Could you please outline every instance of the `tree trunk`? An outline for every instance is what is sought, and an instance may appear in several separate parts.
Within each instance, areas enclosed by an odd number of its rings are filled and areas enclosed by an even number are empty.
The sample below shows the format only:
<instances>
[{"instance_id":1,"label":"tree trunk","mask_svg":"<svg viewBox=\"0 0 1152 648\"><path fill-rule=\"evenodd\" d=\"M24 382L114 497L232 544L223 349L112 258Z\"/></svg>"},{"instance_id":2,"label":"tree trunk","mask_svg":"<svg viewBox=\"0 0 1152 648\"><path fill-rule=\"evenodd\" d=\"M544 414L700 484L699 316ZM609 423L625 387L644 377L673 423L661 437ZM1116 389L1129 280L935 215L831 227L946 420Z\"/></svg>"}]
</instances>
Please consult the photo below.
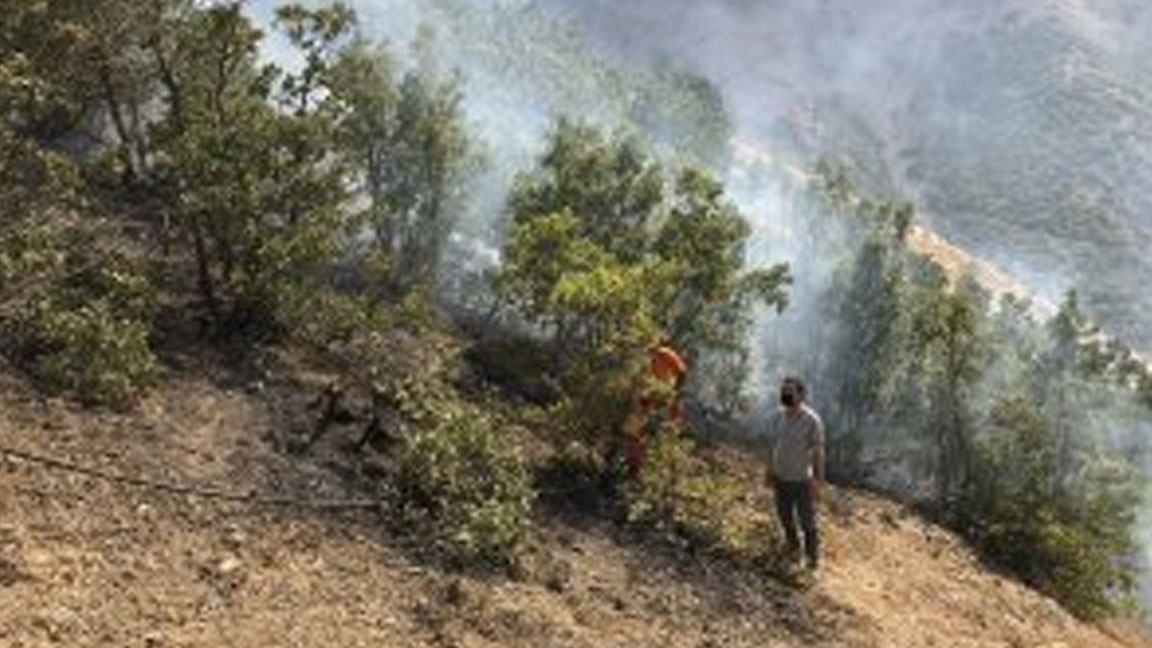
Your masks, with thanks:
<instances>
[{"instance_id":1,"label":"tree trunk","mask_svg":"<svg viewBox=\"0 0 1152 648\"><path fill-rule=\"evenodd\" d=\"M193 215L190 220L197 266L198 287L202 298L209 309L210 315L214 322L220 322L220 307L211 272L211 263L203 230L199 215Z\"/></svg>"},{"instance_id":2,"label":"tree trunk","mask_svg":"<svg viewBox=\"0 0 1152 648\"><path fill-rule=\"evenodd\" d=\"M124 172L123 181L125 185L133 185L137 177L132 151L132 142L117 94L114 87L110 70L106 62L99 65L99 76L104 98L118 138L117 154L124 166Z\"/></svg>"}]
</instances>

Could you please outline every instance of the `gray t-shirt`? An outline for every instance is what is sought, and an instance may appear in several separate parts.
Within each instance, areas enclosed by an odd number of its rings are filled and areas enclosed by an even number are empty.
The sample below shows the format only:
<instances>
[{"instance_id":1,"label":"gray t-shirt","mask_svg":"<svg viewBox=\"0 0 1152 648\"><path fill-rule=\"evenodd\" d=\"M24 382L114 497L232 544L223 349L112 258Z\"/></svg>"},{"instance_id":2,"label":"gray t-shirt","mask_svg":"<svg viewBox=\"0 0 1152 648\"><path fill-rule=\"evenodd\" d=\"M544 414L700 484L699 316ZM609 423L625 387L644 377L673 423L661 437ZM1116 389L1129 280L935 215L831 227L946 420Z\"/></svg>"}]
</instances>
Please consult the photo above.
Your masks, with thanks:
<instances>
[{"instance_id":1,"label":"gray t-shirt","mask_svg":"<svg viewBox=\"0 0 1152 648\"><path fill-rule=\"evenodd\" d=\"M788 414L786 410L781 409L768 420L768 430L773 474L780 481L801 482L812 477L811 462L811 450L824 444L824 428L820 417L807 404L801 404L799 412L794 416Z\"/></svg>"}]
</instances>

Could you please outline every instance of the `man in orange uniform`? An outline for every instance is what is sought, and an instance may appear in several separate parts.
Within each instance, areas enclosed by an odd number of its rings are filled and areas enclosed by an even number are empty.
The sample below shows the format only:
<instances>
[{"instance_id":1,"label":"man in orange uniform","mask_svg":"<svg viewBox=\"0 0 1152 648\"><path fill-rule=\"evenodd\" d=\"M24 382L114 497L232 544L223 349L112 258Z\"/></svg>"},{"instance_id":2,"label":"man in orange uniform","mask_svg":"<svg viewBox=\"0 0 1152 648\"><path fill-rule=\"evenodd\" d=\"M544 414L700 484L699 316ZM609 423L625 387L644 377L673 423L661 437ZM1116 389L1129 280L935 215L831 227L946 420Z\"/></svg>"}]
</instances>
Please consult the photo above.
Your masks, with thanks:
<instances>
[{"instance_id":1,"label":"man in orange uniform","mask_svg":"<svg viewBox=\"0 0 1152 648\"><path fill-rule=\"evenodd\" d=\"M625 424L626 454L629 478L636 481L639 477L642 469L644 457L644 428L652 413L659 408L667 406L667 417L669 421L678 421L681 415L681 394L688 370L687 363L672 346L669 338L663 337L649 349L649 375L656 384L657 390L643 392L638 398Z\"/></svg>"}]
</instances>

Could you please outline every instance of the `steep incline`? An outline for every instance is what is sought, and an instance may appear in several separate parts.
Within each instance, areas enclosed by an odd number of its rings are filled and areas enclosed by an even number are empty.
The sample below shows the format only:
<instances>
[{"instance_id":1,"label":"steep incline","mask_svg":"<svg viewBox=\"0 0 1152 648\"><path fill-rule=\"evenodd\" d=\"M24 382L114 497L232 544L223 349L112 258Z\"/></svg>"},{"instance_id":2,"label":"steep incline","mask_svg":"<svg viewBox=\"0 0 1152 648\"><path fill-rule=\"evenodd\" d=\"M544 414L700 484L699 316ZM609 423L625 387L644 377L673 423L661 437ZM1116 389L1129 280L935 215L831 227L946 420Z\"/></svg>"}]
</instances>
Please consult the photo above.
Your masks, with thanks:
<instances>
[{"instance_id":1,"label":"steep incline","mask_svg":"<svg viewBox=\"0 0 1152 648\"><path fill-rule=\"evenodd\" d=\"M828 534L828 564L814 584L795 588L757 573L689 557L665 545L637 539L604 521L541 511L536 544L517 578L459 576L418 560L401 539L381 532L381 520L369 512L330 513L223 503L126 488L9 459L0 459L0 644L7 646L299 647L342 646L649 646L662 648L835 646L1031 648L1135 646L1076 622L1049 600L981 568L957 539L890 502L854 492L832 492L824 512ZM275 445L301 411L302 387L316 387L324 376L309 379L273 380L259 396L230 390L199 379L172 377L133 414L86 413L54 401L43 402L14 380L0 382L0 445L39 452L120 473L246 492L305 498L363 497L358 484L369 465L346 450L347 434L336 433L307 458L288 458ZM758 486L756 461L732 450L722 464L748 479L748 515L766 515L766 493Z\"/></svg>"}]
</instances>

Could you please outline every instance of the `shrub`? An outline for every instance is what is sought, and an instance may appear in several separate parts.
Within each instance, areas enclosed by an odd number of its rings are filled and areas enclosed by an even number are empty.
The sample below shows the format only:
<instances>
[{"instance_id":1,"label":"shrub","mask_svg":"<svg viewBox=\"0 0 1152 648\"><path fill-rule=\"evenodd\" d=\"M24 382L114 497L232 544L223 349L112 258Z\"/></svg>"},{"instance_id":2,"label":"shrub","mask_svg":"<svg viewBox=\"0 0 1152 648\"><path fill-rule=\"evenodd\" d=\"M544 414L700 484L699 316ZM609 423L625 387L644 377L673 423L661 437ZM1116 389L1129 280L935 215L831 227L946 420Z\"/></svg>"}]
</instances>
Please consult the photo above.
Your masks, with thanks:
<instances>
[{"instance_id":1,"label":"shrub","mask_svg":"<svg viewBox=\"0 0 1152 648\"><path fill-rule=\"evenodd\" d=\"M586 444L574 441L569 441L556 450L548 459L540 471L537 478L541 490L553 503L560 504L582 511L593 511L606 502L612 482L606 479L605 465L602 457Z\"/></svg>"},{"instance_id":2,"label":"shrub","mask_svg":"<svg viewBox=\"0 0 1152 648\"><path fill-rule=\"evenodd\" d=\"M149 346L150 328L147 322L117 314L114 307L106 299L96 299L76 308L69 308L58 300L46 298L37 301L26 323L27 329L38 350L31 368L36 377L52 391L70 392L83 402L121 407L129 405L154 376L157 368L156 360Z\"/></svg>"},{"instance_id":3,"label":"shrub","mask_svg":"<svg viewBox=\"0 0 1152 648\"><path fill-rule=\"evenodd\" d=\"M693 551L709 553L717 557L740 563L765 562L775 548L768 519L741 508L747 487L738 477L715 470L695 451L693 444L679 425L665 424L650 440L646 450L646 463L640 482L628 494L628 514L631 522L667 533L669 538Z\"/></svg>"},{"instance_id":4,"label":"shrub","mask_svg":"<svg viewBox=\"0 0 1152 648\"><path fill-rule=\"evenodd\" d=\"M151 326L150 319L154 311L154 296L150 281L123 256L86 250L75 242L68 250L45 245L41 254L56 258L52 276L39 278L39 294L19 304L11 325L17 333L15 351L21 364L51 392L69 392L84 403L127 407L143 391L156 373L157 361L150 347Z\"/></svg>"},{"instance_id":5,"label":"shrub","mask_svg":"<svg viewBox=\"0 0 1152 648\"><path fill-rule=\"evenodd\" d=\"M400 497L399 504L404 519L453 561L461 565L508 565L515 556L525 536L534 495L527 469L518 449L486 414L473 408L443 404L437 420L416 430L408 437L400 456L398 485Z\"/></svg>"},{"instance_id":6,"label":"shrub","mask_svg":"<svg viewBox=\"0 0 1152 648\"><path fill-rule=\"evenodd\" d=\"M331 349L337 346L352 344L375 331L384 330L389 323L388 313L370 299L361 295L341 292L320 287L295 286L284 290L279 300L278 311L279 324L286 333L297 341L317 349Z\"/></svg>"}]
</instances>

